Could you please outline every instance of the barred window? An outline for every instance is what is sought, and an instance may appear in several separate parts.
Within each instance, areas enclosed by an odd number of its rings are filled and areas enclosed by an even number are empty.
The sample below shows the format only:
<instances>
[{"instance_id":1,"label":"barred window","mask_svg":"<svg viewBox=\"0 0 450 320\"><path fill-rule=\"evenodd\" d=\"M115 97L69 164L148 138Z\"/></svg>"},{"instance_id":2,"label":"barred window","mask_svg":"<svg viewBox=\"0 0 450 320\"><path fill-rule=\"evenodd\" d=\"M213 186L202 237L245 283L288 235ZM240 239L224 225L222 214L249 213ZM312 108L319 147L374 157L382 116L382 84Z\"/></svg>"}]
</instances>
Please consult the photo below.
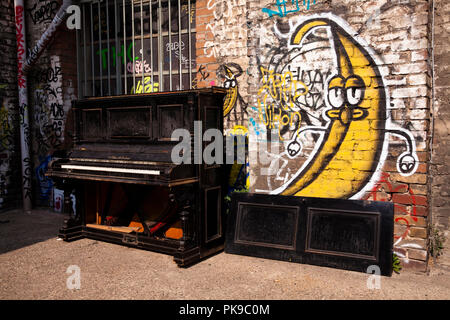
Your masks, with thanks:
<instances>
[{"instance_id":1,"label":"barred window","mask_svg":"<svg viewBox=\"0 0 450 320\"><path fill-rule=\"evenodd\" d=\"M81 2L82 22L82 29L77 31L77 66L79 98L93 96L101 96L183 90L192 88L192 83L195 78L196 63L195 58L195 0L106 0L88 1Z\"/></svg>"}]
</instances>

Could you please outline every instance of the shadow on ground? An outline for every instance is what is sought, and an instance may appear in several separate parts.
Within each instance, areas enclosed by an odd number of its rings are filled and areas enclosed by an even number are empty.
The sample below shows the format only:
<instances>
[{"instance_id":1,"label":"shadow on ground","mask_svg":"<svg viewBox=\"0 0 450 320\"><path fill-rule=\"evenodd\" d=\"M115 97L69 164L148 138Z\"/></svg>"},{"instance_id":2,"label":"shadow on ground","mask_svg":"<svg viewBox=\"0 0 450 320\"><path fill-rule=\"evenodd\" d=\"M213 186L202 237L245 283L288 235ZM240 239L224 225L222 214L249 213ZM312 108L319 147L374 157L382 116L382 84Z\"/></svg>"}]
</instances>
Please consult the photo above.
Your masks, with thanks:
<instances>
[{"instance_id":1,"label":"shadow on ground","mask_svg":"<svg viewBox=\"0 0 450 320\"><path fill-rule=\"evenodd\" d=\"M35 210L31 213L25 213L20 209L16 210L0 213L0 254L1 254L53 238L56 238L60 227L61 227L66 216L65 214L52 212L45 209L39 210L40 209Z\"/></svg>"}]
</instances>

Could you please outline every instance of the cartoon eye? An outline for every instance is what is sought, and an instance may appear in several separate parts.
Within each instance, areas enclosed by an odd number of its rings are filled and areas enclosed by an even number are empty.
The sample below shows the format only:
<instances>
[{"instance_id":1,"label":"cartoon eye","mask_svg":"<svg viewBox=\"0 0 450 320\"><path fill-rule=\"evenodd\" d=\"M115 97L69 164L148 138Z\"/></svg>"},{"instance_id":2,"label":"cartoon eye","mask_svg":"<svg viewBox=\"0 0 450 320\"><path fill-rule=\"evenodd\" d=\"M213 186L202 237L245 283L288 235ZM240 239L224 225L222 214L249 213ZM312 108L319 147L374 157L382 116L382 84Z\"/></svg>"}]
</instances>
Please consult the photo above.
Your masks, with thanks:
<instances>
[{"instance_id":1,"label":"cartoon eye","mask_svg":"<svg viewBox=\"0 0 450 320\"><path fill-rule=\"evenodd\" d=\"M328 101L330 105L334 108L338 108L342 107L345 101L344 93L343 90L345 81L344 80L339 74L331 79L330 80L328 86Z\"/></svg>"},{"instance_id":2,"label":"cartoon eye","mask_svg":"<svg viewBox=\"0 0 450 320\"><path fill-rule=\"evenodd\" d=\"M233 89L236 85L236 81L234 80L232 80L230 85Z\"/></svg>"},{"instance_id":3,"label":"cartoon eye","mask_svg":"<svg viewBox=\"0 0 450 320\"><path fill-rule=\"evenodd\" d=\"M226 89L230 88L230 81L226 81L224 84L224 86Z\"/></svg>"},{"instance_id":4,"label":"cartoon eye","mask_svg":"<svg viewBox=\"0 0 450 320\"><path fill-rule=\"evenodd\" d=\"M362 88L353 87L351 88L347 88L346 91L347 96L347 100L350 105L358 105L362 100L363 96L363 92Z\"/></svg>"},{"instance_id":5,"label":"cartoon eye","mask_svg":"<svg viewBox=\"0 0 450 320\"><path fill-rule=\"evenodd\" d=\"M354 75L347 78L345 85L347 102L351 105L354 106L358 105L362 100L364 96L364 91L365 85L363 80L358 76Z\"/></svg>"},{"instance_id":6,"label":"cartoon eye","mask_svg":"<svg viewBox=\"0 0 450 320\"><path fill-rule=\"evenodd\" d=\"M330 104L333 108L338 108L342 107L344 103L343 88L339 87L333 87L335 88L330 88L328 91L328 100Z\"/></svg>"}]
</instances>

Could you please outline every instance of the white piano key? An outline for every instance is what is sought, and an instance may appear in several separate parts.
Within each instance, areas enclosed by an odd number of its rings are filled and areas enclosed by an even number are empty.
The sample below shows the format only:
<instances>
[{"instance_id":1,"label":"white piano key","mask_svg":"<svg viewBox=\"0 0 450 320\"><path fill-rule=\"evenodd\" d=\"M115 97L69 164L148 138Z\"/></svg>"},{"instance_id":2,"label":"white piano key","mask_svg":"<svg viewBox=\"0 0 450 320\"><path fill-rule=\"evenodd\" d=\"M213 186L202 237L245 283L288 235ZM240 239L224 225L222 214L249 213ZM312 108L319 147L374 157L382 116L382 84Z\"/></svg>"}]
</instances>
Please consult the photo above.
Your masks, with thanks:
<instances>
[{"instance_id":1,"label":"white piano key","mask_svg":"<svg viewBox=\"0 0 450 320\"><path fill-rule=\"evenodd\" d=\"M70 169L83 170L94 171L113 172L126 173L143 174L156 175L160 175L160 171L159 170L155 170L133 169L122 168L108 167L87 166L81 165L61 165L62 170L63 169Z\"/></svg>"}]
</instances>

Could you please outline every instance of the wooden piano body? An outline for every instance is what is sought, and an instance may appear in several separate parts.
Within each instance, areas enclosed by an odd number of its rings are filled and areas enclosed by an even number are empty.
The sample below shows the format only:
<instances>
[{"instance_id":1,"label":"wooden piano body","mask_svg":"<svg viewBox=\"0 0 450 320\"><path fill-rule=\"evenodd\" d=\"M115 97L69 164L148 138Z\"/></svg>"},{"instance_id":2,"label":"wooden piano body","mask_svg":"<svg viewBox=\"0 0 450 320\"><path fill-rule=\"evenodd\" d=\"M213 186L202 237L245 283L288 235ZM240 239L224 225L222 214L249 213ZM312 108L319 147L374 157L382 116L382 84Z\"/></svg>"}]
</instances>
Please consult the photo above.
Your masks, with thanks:
<instances>
[{"instance_id":1,"label":"wooden piano body","mask_svg":"<svg viewBox=\"0 0 450 320\"><path fill-rule=\"evenodd\" d=\"M225 220L223 206L223 200L227 182L225 164L194 164L194 147L192 147L191 164L174 164L171 159L172 150L179 142L171 139L173 130L181 128L188 129L194 141L194 120L201 124L201 136L207 129L214 128L223 132L223 100L226 93L223 89L214 87L194 90L84 99L73 102L73 146L65 155L55 159L50 165L47 174L59 186L65 190L66 208L71 208L69 193L74 192L76 200L76 213L65 222L59 233L60 237L67 241L79 239L84 237L126 245L173 255L178 266L187 266L223 249ZM201 142L202 154L206 142Z\"/></svg>"}]
</instances>

